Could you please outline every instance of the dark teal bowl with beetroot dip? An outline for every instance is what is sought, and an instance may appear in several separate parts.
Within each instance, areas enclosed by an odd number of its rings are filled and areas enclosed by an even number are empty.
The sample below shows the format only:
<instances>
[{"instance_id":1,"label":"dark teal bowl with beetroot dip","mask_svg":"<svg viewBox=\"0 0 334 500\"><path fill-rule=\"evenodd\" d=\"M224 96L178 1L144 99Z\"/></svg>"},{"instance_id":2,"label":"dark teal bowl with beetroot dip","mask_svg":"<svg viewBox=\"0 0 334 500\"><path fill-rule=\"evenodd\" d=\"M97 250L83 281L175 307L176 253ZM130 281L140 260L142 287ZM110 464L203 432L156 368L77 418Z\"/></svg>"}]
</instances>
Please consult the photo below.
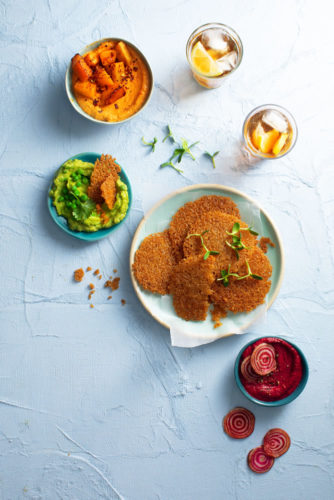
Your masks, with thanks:
<instances>
[{"instance_id":1,"label":"dark teal bowl with beetroot dip","mask_svg":"<svg viewBox=\"0 0 334 500\"><path fill-rule=\"evenodd\" d=\"M241 392L252 402L262 406L272 407L281 406L290 403L299 396L304 389L308 380L309 372L307 360L299 347L284 338L268 336L255 339L251 341L242 348L235 361L234 372L236 383ZM255 347L262 343L267 343L273 346L275 350L277 367L272 373L262 376L255 376L254 380L245 378L241 372L240 367L243 360L252 353Z\"/></svg>"}]
</instances>

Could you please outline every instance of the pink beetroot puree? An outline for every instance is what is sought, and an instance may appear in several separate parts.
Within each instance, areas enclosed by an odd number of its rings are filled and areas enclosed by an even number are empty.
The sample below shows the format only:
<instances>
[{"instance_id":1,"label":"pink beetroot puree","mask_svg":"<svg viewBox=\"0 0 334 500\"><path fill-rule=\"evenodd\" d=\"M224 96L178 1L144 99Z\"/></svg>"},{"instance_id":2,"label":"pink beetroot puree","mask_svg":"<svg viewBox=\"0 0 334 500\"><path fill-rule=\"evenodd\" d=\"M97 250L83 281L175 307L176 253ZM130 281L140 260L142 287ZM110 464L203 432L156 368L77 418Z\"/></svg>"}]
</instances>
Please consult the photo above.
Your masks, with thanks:
<instances>
[{"instance_id":1,"label":"pink beetroot puree","mask_svg":"<svg viewBox=\"0 0 334 500\"><path fill-rule=\"evenodd\" d=\"M269 338L263 338L255 342L246 348L241 357L239 367L239 377L244 387L249 394L257 399L264 401L274 401L282 399L291 394L298 386L301 380L303 371L301 357L293 346L284 340L275 338L267 337ZM263 342L271 345L275 348L277 366L275 370L267 375L255 377L255 380L249 381L244 378L240 371L240 366L242 362L247 356L251 355L255 347Z\"/></svg>"}]
</instances>

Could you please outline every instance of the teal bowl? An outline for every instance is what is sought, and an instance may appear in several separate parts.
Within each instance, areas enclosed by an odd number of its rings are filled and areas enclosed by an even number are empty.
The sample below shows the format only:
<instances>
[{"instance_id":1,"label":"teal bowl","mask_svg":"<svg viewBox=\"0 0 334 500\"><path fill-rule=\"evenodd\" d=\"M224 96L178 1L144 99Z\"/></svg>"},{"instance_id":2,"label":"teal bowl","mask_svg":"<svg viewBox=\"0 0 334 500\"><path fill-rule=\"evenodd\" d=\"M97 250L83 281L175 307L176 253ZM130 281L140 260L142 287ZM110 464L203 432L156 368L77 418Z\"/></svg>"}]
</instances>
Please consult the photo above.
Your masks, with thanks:
<instances>
[{"instance_id":1,"label":"teal bowl","mask_svg":"<svg viewBox=\"0 0 334 500\"><path fill-rule=\"evenodd\" d=\"M129 197L129 204L127 212L124 219L119 223L114 225L109 228L101 229L95 232L72 231L69 227L66 218L59 216L54 205L49 193L53 183L49 186L47 198L47 203L50 215L55 223L66 233L78 239L90 242L96 241L108 236L118 228L119 228L126 219L130 210L132 202L132 192L130 182L123 168L122 169L119 175L122 181L127 185ZM92 152L86 152L75 155L67 160L79 159L85 162L95 163L96 159L101 158L100 154Z\"/></svg>"},{"instance_id":2,"label":"teal bowl","mask_svg":"<svg viewBox=\"0 0 334 500\"><path fill-rule=\"evenodd\" d=\"M83 56L88 52L97 48L102 43L110 41L114 41L116 42L123 41L130 47L137 52L147 67L150 77L150 88L146 100L141 108L137 110L134 114L122 120L115 122L111 122L95 119L84 111L79 105L74 94L72 87L72 66L70 61L67 68L65 76L65 87L67 96L72 106L79 114L92 122L105 125L117 125L132 119L140 113L148 103L150 101L154 86L154 83L152 70L148 61L142 52L133 44L125 39L113 37L107 37L109 38L104 38L91 43L83 48L78 53Z\"/></svg>"},{"instance_id":3,"label":"teal bowl","mask_svg":"<svg viewBox=\"0 0 334 500\"><path fill-rule=\"evenodd\" d=\"M297 398L301 393L304 389L308 381L309 373L308 363L302 351L296 345L284 338L275 336L270 336L270 338L280 339L286 342L296 349L301 359L303 372L301 381L295 390L290 395L285 398L279 400L273 401L264 401L257 399L249 394L244 387L240 379L239 374L239 369L240 359L244 351L251 345L257 341L263 339L268 338L268 336L254 339L246 344L240 351L236 359L234 369L234 374L237 386L246 398L255 403L262 406L271 407L276 407L288 404Z\"/></svg>"}]
</instances>

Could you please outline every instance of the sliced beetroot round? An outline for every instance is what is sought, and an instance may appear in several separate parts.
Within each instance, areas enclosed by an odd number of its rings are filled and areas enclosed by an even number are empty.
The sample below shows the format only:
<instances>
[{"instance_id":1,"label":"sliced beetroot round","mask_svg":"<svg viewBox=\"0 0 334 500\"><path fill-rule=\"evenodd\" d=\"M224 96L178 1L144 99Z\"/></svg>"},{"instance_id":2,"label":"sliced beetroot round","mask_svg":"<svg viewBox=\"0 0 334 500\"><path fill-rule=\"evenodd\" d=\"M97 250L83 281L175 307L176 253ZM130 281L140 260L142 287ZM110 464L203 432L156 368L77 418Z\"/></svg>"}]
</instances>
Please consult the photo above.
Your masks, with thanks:
<instances>
[{"instance_id":1,"label":"sliced beetroot round","mask_svg":"<svg viewBox=\"0 0 334 500\"><path fill-rule=\"evenodd\" d=\"M271 457L277 458L287 452L290 447L291 441L289 436L285 430L278 428L273 428L268 431L264 437L263 442L263 447L266 454Z\"/></svg>"},{"instance_id":2,"label":"sliced beetroot round","mask_svg":"<svg viewBox=\"0 0 334 500\"><path fill-rule=\"evenodd\" d=\"M242 407L236 407L229 412L223 419L223 427L225 432L231 437L235 439L242 439L247 437L251 435L254 429L255 423L255 417L253 413L247 409Z\"/></svg>"},{"instance_id":3,"label":"sliced beetroot round","mask_svg":"<svg viewBox=\"0 0 334 500\"><path fill-rule=\"evenodd\" d=\"M249 355L243 360L240 366L240 371L245 380L249 382L255 382L259 380L259 375L255 373L251 365L251 356Z\"/></svg>"},{"instance_id":4,"label":"sliced beetroot round","mask_svg":"<svg viewBox=\"0 0 334 500\"><path fill-rule=\"evenodd\" d=\"M274 458L267 455L264 450L263 446L259 446L251 450L248 454L248 459L247 457L248 464L251 470L256 473L264 473L270 470L274 463Z\"/></svg>"},{"instance_id":5,"label":"sliced beetroot round","mask_svg":"<svg viewBox=\"0 0 334 500\"><path fill-rule=\"evenodd\" d=\"M274 371L277 367L276 360L276 353L274 347L271 345L266 343L262 343L257 345L251 355L250 363L252 368L256 374L263 376L268 374Z\"/></svg>"}]
</instances>

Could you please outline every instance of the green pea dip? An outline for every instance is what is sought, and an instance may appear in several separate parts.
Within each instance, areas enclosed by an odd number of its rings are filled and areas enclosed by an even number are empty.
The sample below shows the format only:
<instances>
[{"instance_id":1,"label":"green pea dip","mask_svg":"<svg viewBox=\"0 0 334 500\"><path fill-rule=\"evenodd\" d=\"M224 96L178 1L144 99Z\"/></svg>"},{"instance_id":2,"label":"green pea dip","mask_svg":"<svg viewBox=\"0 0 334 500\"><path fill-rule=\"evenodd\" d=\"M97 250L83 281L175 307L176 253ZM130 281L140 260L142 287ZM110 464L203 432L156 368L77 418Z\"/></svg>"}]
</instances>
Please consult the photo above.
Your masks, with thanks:
<instances>
[{"instance_id":1,"label":"green pea dip","mask_svg":"<svg viewBox=\"0 0 334 500\"><path fill-rule=\"evenodd\" d=\"M112 210L104 203L100 206L107 217L103 221L96 209L96 204L88 196L87 192L90 181L90 177L94 168L94 164L75 159L66 162L60 167L54 179L52 187L49 194L57 211L58 215L66 218L70 229L75 231L94 232L104 228L108 228L118 223L123 220L127 212L129 204L129 197L127 185L118 178L116 182L116 200Z\"/></svg>"}]
</instances>

